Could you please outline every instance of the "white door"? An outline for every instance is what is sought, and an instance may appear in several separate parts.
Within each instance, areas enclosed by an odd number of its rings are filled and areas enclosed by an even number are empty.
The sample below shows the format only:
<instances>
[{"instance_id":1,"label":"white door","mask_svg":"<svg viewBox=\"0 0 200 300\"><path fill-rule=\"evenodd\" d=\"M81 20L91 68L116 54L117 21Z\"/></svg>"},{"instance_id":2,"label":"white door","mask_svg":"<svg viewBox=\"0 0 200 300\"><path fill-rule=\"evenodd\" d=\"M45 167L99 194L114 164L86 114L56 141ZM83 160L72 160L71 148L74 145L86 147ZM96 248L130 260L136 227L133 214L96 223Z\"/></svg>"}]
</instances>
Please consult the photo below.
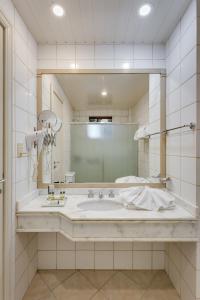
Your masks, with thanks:
<instances>
[{"instance_id":1,"label":"white door","mask_svg":"<svg viewBox=\"0 0 200 300\"><path fill-rule=\"evenodd\" d=\"M3 114L3 101L4 91L3 72L4 74L3 65L3 46L4 48L3 43L4 42L3 35L3 28L0 24L0 299L3 299L3 183L4 177L3 179L4 174L3 173L3 151L4 147L3 142L3 132L4 128L3 127L4 123Z\"/></svg>"}]
</instances>

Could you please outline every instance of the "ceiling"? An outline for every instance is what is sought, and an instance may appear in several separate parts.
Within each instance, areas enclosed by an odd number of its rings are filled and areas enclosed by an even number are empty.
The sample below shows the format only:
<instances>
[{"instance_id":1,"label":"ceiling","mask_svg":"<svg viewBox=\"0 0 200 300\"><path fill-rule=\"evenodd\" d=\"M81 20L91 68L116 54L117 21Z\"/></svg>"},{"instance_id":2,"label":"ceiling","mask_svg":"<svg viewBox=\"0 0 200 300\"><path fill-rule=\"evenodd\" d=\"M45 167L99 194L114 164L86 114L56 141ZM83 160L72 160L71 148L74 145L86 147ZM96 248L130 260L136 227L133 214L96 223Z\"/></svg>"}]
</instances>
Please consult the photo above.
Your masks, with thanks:
<instances>
[{"instance_id":1,"label":"ceiling","mask_svg":"<svg viewBox=\"0 0 200 300\"><path fill-rule=\"evenodd\" d=\"M180 18L191 1L191 0L109 0L60 0L56 1L48 0L13 0L14 3L20 14L35 38L40 43L94 43L131 43L135 42L138 43L165 42ZM147 18L142 18L138 16L138 7L146 2L150 2L153 6L153 11ZM52 14L51 7L54 2L58 3L64 7L66 13L63 18L57 18Z\"/></svg>"},{"instance_id":2,"label":"ceiling","mask_svg":"<svg viewBox=\"0 0 200 300\"><path fill-rule=\"evenodd\" d=\"M74 110L113 109L125 110L133 106L142 96L148 92L148 86L149 78L148 74L81 74L60 74L56 76L58 80L69 100ZM103 90L107 90L108 96L104 97L100 94Z\"/></svg>"}]
</instances>

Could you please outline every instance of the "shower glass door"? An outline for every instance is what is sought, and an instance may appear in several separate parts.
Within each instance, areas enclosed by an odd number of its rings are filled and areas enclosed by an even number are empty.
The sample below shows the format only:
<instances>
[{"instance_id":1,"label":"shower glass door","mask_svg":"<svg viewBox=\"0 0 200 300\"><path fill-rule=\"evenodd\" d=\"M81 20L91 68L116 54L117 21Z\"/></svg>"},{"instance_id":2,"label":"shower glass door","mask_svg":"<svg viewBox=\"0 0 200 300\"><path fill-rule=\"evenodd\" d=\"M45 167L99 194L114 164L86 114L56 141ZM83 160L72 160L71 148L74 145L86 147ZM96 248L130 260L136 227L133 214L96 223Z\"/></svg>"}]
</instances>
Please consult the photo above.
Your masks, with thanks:
<instances>
[{"instance_id":1,"label":"shower glass door","mask_svg":"<svg viewBox=\"0 0 200 300\"><path fill-rule=\"evenodd\" d=\"M76 182L114 182L119 177L131 175L137 176L138 172L138 157L137 142L132 139L137 128L137 126L133 124L92 123L90 124L86 124L71 124L71 170L76 172Z\"/></svg>"}]
</instances>

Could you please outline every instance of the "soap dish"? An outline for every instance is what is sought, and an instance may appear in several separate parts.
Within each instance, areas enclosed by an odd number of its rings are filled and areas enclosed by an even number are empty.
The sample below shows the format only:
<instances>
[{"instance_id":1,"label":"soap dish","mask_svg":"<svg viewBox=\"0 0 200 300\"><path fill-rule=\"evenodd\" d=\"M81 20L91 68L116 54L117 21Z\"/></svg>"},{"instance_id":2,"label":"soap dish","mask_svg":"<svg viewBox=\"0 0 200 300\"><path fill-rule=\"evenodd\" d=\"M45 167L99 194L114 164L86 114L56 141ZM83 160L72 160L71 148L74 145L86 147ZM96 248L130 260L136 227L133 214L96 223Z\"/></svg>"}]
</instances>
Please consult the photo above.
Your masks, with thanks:
<instances>
[{"instance_id":1,"label":"soap dish","mask_svg":"<svg viewBox=\"0 0 200 300\"><path fill-rule=\"evenodd\" d=\"M46 199L42 204L41 206L44 207L64 207L65 205L65 199L59 200L60 199L50 200Z\"/></svg>"}]
</instances>

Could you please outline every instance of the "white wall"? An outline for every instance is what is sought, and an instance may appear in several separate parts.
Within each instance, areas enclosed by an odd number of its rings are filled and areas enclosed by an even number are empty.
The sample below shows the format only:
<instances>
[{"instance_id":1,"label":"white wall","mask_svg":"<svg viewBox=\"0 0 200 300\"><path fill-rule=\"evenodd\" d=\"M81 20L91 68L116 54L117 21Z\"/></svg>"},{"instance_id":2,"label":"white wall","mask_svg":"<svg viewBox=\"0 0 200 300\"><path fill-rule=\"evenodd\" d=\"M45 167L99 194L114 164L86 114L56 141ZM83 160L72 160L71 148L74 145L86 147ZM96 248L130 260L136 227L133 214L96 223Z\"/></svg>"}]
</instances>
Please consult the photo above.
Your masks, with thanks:
<instances>
[{"instance_id":1,"label":"white wall","mask_svg":"<svg viewBox=\"0 0 200 300\"><path fill-rule=\"evenodd\" d=\"M37 58L37 45L33 38L27 29L10 0L0 0L0 9L12 27L13 31L13 73L12 77L13 97L13 180L13 197L12 201L13 211L13 250L15 253L15 258L11 258L13 262L13 277L9 279L13 284L15 286L13 291L10 291L14 296L16 300L21 300L37 268L37 234L15 234L15 203L22 200L29 199L33 196L36 190L36 183L32 179L32 164L30 158L16 158L16 143L23 143L25 146L25 134L33 131L33 127L36 126L36 80ZM37 152L33 151L32 156L35 161L36 153Z\"/></svg>"},{"instance_id":2,"label":"white wall","mask_svg":"<svg viewBox=\"0 0 200 300\"><path fill-rule=\"evenodd\" d=\"M167 145L166 149L167 161L167 174L171 179L167 185L168 189L179 195L191 205L199 205L199 183L200 185L199 170L199 110L199 72L197 63L199 58L199 28L197 29L197 24L199 24L199 1L193 1L177 25L174 31L171 35L166 45L167 85L167 99L166 108L167 118L167 129L192 122L196 123L196 129L192 131L188 129L177 130L169 133L167 136ZM200 274L200 269L199 262L200 252L199 243L178 243L174 244L169 244L166 250L166 269L171 279L180 295L182 300L191 300L200 299L200 290L199 286Z\"/></svg>"},{"instance_id":3,"label":"white wall","mask_svg":"<svg viewBox=\"0 0 200 300\"><path fill-rule=\"evenodd\" d=\"M138 100L136 104L129 110L129 121L138 124L139 126L143 125L147 125L149 122L149 93L146 93L142 98ZM138 176L143 177L148 177L149 175L149 140L139 140L138 143Z\"/></svg>"}]
</instances>

